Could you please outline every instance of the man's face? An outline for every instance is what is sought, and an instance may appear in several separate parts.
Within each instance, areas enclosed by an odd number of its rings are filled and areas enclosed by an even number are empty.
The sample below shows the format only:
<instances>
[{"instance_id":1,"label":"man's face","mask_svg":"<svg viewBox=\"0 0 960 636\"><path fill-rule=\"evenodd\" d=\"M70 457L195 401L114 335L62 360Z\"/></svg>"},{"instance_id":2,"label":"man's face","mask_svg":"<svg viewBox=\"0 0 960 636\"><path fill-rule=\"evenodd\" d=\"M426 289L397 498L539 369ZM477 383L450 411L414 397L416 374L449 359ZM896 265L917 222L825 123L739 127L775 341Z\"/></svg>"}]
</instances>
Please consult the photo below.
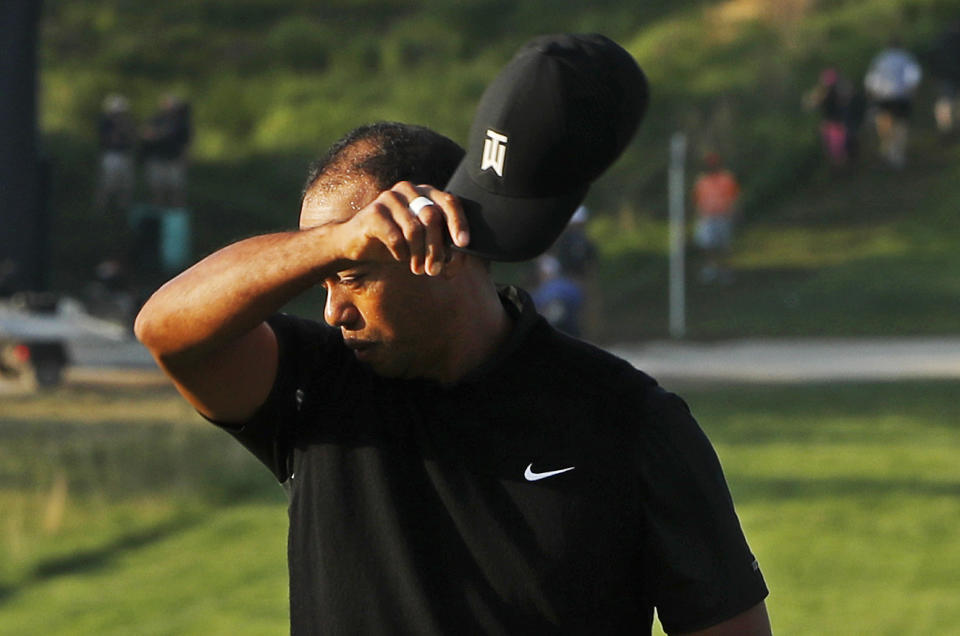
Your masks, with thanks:
<instances>
[{"instance_id":1,"label":"man's face","mask_svg":"<svg viewBox=\"0 0 960 636\"><path fill-rule=\"evenodd\" d=\"M443 310L437 288L439 281L432 277L412 275L407 264L392 260L384 248L384 259L356 263L324 281L323 285L327 293L324 318L329 325L340 328L346 345L353 350L357 358L384 377L421 377L430 375L432 365L440 359L439 352L446 340L436 326ZM380 193L377 188L367 180L328 191L316 187L308 193L301 208L300 229L347 221Z\"/></svg>"}]
</instances>

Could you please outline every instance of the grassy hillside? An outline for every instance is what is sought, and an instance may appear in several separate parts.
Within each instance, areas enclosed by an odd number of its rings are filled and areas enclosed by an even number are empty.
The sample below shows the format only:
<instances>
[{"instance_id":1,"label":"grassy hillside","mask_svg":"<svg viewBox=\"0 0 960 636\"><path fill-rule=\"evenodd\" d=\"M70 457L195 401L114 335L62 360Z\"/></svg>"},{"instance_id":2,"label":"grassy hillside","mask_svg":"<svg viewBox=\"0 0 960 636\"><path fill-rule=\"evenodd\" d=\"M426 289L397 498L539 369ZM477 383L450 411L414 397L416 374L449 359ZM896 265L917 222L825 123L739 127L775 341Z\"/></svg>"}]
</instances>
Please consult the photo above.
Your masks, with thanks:
<instances>
[{"instance_id":1,"label":"grassy hillside","mask_svg":"<svg viewBox=\"0 0 960 636\"><path fill-rule=\"evenodd\" d=\"M932 82L925 83L919 96L912 164L904 174L890 175L872 159L869 131L865 131L863 165L853 174L831 175L819 165L815 116L801 110L801 96L824 66L835 65L854 80L861 77L871 56L896 32L918 53L952 16L960 15L960 0L888 0L868 2L799 0L657 1L636 3L608 0L585 3L551 0L475 0L456 4L437 0L336 0L320 3L297 0L192 0L154 4L117 0L81 3L47 0L42 31L42 117L45 148L54 160L54 285L68 290L81 284L98 258L125 242L121 223L95 215L90 204L95 170L94 122L103 97L114 90L128 94L140 119L147 118L160 94L173 90L192 101L196 126L190 198L196 217L197 255L252 232L293 226L304 165L350 127L379 118L427 124L462 142L482 89L522 42L536 34L555 31L601 31L632 51L651 79L653 98L646 122L623 158L594 187L587 202L596 213L590 232L603 241L602 279L607 317L598 339L662 336L666 331L665 182L668 137L677 130L687 133L692 159L709 149L720 151L745 182L744 220L737 249L742 275L730 290L690 290L690 334L699 337L765 333L900 333L957 331L960 322L944 303L956 291L947 275L960 268L945 244L958 237L947 220L960 193L957 148L936 146L931 129Z\"/></svg>"}]
</instances>

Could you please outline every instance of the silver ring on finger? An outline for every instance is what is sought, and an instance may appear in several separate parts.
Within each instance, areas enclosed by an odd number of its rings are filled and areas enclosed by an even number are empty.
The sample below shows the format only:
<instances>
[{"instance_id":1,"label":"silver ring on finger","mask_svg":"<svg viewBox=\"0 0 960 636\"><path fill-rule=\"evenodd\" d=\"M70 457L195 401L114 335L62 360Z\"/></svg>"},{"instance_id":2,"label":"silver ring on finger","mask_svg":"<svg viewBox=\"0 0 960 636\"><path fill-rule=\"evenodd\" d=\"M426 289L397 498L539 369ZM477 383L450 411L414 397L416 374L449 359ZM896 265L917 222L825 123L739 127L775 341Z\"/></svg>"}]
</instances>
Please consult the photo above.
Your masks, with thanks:
<instances>
[{"instance_id":1,"label":"silver ring on finger","mask_svg":"<svg viewBox=\"0 0 960 636\"><path fill-rule=\"evenodd\" d=\"M424 196L419 196L409 203L408 207L415 215L419 215L420 212L424 207L435 204L432 200Z\"/></svg>"}]
</instances>

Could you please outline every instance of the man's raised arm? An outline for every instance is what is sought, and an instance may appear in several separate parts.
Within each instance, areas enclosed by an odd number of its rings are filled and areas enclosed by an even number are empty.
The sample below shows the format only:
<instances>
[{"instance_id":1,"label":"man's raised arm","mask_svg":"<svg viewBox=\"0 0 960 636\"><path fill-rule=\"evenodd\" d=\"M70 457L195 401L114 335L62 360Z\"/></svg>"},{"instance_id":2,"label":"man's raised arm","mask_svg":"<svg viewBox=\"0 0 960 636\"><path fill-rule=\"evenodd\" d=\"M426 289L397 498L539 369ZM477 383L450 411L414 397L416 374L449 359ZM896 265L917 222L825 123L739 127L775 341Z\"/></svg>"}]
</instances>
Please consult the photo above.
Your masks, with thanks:
<instances>
[{"instance_id":1,"label":"man's raised arm","mask_svg":"<svg viewBox=\"0 0 960 636\"><path fill-rule=\"evenodd\" d=\"M381 193L358 212L294 232L261 235L234 243L212 254L159 288L141 309L135 324L135 333L182 394L203 415L220 422L240 422L250 417L267 398L277 373L278 349L275 337L265 320L295 296L325 281L349 265L362 261L389 260L408 262L413 274L439 274L448 250L443 237L446 232L462 247L469 242L466 221L457 198L430 187L402 182ZM416 214L409 209L409 202L424 195L436 202Z\"/></svg>"},{"instance_id":2,"label":"man's raised arm","mask_svg":"<svg viewBox=\"0 0 960 636\"><path fill-rule=\"evenodd\" d=\"M272 331L264 321L291 299L321 281L330 267L335 267L336 255L330 235L334 230L330 227L318 227L310 230L257 236L234 243L207 257L158 289L145 304L136 319L135 333L184 397L204 415L218 421L239 422L249 417L266 398L272 386L277 371L277 343Z\"/></svg>"}]
</instances>

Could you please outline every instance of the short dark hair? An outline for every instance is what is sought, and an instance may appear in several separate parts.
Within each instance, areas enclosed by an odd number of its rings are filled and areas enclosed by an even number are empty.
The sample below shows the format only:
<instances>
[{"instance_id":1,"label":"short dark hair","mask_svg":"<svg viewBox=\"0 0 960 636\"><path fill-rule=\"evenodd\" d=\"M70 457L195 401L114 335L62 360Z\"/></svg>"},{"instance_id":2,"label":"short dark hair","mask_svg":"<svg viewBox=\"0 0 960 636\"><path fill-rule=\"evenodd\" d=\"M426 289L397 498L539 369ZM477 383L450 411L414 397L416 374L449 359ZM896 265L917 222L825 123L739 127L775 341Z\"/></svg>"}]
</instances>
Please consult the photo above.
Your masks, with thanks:
<instances>
[{"instance_id":1,"label":"short dark hair","mask_svg":"<svg viewBox=\"0 0 960 636\"><path fill-rule=\"evenodd\" d=\"M300 200L319 182L332 188L361 177L372 179L381 190L386 190L398 182L406 180L418 184L428 184L440 188L446 185L465 153L464 149L454 141L426 127L395 122L378 122L358 127L333 144L324 155L310 166L307 179Z\"/></svg>"}]
</instances>

